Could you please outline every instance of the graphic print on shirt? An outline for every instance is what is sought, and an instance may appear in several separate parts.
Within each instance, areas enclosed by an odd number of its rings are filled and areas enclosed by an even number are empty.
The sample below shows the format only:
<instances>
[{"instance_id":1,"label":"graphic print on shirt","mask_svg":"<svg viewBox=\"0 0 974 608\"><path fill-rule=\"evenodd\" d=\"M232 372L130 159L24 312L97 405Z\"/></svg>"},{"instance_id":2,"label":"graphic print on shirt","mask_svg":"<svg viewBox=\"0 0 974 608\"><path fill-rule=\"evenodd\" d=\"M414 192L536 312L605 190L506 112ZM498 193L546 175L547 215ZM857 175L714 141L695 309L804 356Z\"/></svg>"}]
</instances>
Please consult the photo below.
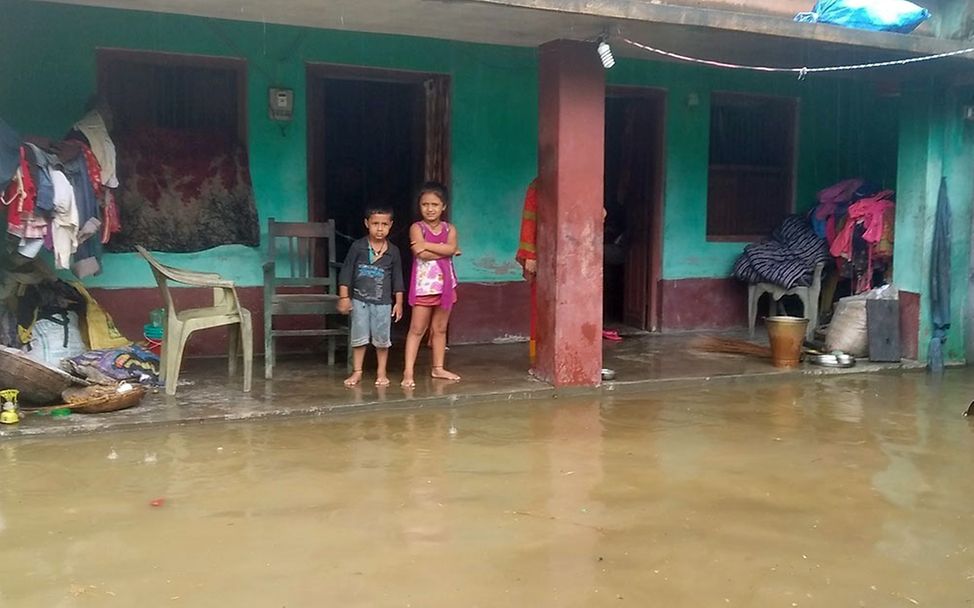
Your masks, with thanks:
<instances>
[{"instance_id":1,"label":"graphic print on shirt","mask_svg":"<svg viewBox=\"0 0 974 608\"><path fill-rule=\"evenodd\" d=\"M371 264L359 263L356 268L356 279L354 285L354 295L361 299L377 301L384 299L383 286L386 273L385 269Z\"/></svg>"}]
</instances>

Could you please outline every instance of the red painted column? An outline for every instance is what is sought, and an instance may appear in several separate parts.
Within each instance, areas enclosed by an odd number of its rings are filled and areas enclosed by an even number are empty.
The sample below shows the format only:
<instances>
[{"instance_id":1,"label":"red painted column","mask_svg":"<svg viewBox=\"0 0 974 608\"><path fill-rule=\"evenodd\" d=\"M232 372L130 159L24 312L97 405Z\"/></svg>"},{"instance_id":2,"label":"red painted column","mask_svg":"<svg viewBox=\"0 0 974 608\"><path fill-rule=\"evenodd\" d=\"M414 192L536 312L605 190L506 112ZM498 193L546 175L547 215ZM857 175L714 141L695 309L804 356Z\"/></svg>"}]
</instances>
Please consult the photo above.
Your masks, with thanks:
<instances>
[{"instance_id":1,"label":"red painted column","mask_svg":"<svg viewBox=\"0 0 974 608\"><path fill-rule=\"evenodd\" d=\"M539 339L535 373L542 379L556 386L596 386L601 382L602 346L604 114L605 92L604 71L593 43L559 40L543 44L539 50L539 105L538 302Z\"/></svg>"}]
</instances>

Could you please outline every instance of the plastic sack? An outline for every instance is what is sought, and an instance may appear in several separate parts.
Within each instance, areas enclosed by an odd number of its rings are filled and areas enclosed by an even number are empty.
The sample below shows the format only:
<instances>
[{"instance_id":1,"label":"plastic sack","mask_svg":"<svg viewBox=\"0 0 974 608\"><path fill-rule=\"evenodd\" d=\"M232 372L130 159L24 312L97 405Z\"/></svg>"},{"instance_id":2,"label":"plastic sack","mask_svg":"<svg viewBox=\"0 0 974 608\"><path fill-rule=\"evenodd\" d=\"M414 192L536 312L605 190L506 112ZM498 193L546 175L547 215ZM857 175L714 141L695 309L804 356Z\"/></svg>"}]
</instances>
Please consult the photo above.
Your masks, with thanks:
<instances>
[{"instance_id":1,"label":"plastic sack","mask_svg":"<svg viewBox=\"0 0 974 608\"><path fill-rule=\"evenodd\" d=\"M818 0L812 12L800 13L795 17L795 21L804 22L817 22L864 30L910 33L931 16L928 10L906 0Z\"/></svg>"},{"instance_id":2,"label":"plastic sack","mask_svg":"<svg viewBox=\"0 0 974 608\"><path fill-rule=\"evenodd\" d=\"M887 284L870 290L859 295L841 298L836 306L832 319L826 334L825 345L827 351L841 351L857 357L864 357L868 355L868 345L867 300L898 300L898 290L893 284Z\"/></svg>"},{"instance_id":3,"label":"plastic sack","mask_svg":"<svg viewBox=\"0 0 974 608\"><path fill-rule=\"evenodd\" d=\"M101 307L80 282L71 282L70 285L76 289L86 300L86 319L88 344L91 349L101 349L122 347L132 343L126 338L116 326L110 314Z\"/></svg>"},{"instance_id":4,"label":"plastic sack","mask_svg":"<svg viewBox=\"0 0 974 608\"><path fill-rule=\"evenodd\" d=\"M864 357L868 355L868 344L866 299L861 297L841 298L836 307L826 334L825 345L827 352L840 351L858 357Z\"/></svg>"},{"instance_id":5,"label":"plastic sack","mask_svg":"<svg viewBox=\"0 0 974 608\"><path fill-rule=\"evenodd\" d=\"M30 342L30 350L26 352L27 356L35 360L57 368L61 360L79 355L87 350L80 331L78 316L74 311L64 314L60 313L53 315L54 319L37 319L32 328L32 338Z\"/></svg>"}]
</instances>

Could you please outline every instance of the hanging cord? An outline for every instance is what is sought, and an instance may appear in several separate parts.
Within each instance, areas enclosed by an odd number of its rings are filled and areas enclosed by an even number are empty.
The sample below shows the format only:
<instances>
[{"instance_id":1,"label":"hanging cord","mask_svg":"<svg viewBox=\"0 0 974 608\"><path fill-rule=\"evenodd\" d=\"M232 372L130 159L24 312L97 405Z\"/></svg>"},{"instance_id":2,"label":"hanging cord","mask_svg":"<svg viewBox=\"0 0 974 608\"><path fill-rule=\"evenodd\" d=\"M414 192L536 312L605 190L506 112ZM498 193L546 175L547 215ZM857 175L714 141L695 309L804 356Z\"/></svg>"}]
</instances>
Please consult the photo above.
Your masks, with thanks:
<instances>
[{"instance_id":1,"label":"hanging cord","mask_svg":"<svg viewBox=\"0 0 974 608\"><path fill-rule=\"evenodd\" d=\"M718 68L780 73L795 73L801 81L810 73L820 73L859 70L904 65L957 56L974 52L974 47L931 55L895 60L847 65L815 67L780 67L745 65L696 58L667 51L636 42L625 37L620 37L622 41L634 47L657 54L682 61L700 64Z\"/></svg>"}]
</instances>

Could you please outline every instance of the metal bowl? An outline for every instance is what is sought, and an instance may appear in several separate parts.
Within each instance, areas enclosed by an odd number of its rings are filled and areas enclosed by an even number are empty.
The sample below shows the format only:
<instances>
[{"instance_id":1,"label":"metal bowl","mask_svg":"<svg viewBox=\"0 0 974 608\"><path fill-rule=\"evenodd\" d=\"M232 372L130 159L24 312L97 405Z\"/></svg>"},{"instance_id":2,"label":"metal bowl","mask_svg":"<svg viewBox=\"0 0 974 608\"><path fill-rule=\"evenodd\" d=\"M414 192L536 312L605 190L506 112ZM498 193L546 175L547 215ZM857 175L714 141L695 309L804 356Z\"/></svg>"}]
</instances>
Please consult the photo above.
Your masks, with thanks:
<instances>
[{"instance_id":1,"label":"metal bowl","mask_svg":"<svg viewBox=\"0 0 974 608\"><path fill-rule=\"evenodd\" d=\"M849 367L855 366L855 358L852 356L845 353L837 352L838 353L833 353L839 365Z\"/></svg>"},{"instance_id":2,"label":"metal bowl","mask_svg":"<svg viewBox=\"0 0 974 608\"><path fill-rule=\"evenodd\" d=\"M849 368L855 366L855 359L849 355L841 352L836 354L823 354L810 356L809 361L814 364L825 367L842 368Z\"/></svg>"}]
</instances>

